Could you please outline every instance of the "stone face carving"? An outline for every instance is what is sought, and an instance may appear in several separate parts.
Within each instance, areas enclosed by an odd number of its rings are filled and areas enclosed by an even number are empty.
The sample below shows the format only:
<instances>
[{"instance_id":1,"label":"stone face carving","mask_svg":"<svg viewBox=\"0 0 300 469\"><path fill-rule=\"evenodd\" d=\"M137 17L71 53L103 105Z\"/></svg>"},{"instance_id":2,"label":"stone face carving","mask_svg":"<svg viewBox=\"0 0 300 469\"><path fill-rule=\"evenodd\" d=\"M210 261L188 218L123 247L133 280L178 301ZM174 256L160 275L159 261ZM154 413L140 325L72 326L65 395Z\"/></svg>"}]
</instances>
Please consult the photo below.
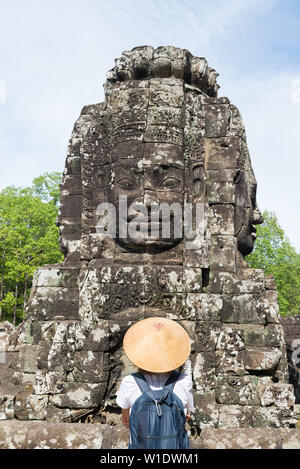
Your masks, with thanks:
<instances>
[{"instance_id":1,"label":"stone face carving","mask_svg":"<svg viewBox=\"0 0 300 469\"><path fill-rule=\"evenodd\" d=\"M254 248L256 224L263 222L256 201L256 184L240 114L227 98L217 98L216 72L207 65L205 59L192 56L188 51L169 47L154 48L146 46L124 52L108 75L105 87L105 102L85 107L75 125L70 142L61 190L61 209L58 221L65 260L63 264L42 267L36 273L28 310L30 333L22 346L14 378L16 385L30 383L16 398L15 414L18 418L54 421L79 421L89 417L108 424L118 418L114 396L122 376L132 370L122 351L122 339L129 326L138 320L150 316L164 316L180 321L192 340L192 353L185 369L193 378L196 409L191 432L195 436L206 426L223 428L288 426L293 423L293 388L287 382L287 368L282 331L279 321L276 289L265 277L263 271L249 268L243 257ZM170 233L160 236L166 220L157 210L155 225L159 233L149 233L148 217L155 214L155 203L201 206L202 219L193 221L193 236L187 236L186 226L180 235L174 236L175 222L184 218L182 212L171 217ZM138 236L122 236L122 221L136 221L138 206L147 207L140 221ZM104 235L108 220L101 207L108 202L116 207L116 231L113 237ZM135 210L125 214L119 207L119 198L125 197L127 210L135 203Z\"/></svg>"}]
</instances>

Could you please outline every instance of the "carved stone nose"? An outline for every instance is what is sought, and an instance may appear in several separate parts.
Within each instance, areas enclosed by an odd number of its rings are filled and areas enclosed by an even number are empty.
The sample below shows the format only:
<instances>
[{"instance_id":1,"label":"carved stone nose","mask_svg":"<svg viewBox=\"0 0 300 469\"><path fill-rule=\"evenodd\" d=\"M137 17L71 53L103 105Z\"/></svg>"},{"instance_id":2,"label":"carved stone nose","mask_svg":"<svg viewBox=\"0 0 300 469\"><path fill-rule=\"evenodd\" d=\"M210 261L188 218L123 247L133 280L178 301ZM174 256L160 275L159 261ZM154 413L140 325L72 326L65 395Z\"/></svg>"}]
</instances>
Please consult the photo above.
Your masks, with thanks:
<instances>
[{"instance_id":1,"label":"carved stone nose","mask_svg":"<svg viewBox=\"0 0 300 469\"><path fill-rule=\"evenodd\" d=\"M145 179L144 184L143 186L144 190L152 190L153 188L151 182L152 181L146 180Z\"/></svg>"},{"instance_id":2,"label":"carved stone nose","mask_svg":"<svg viewBox=\"0 0 300 469\"><path fill-rule=\"evenodd\" d=\"M159 201L154 197L148 193L146 191L144 198L144 203L148 209L149 208L151 207L151 204L159 204Z\"/></svg>"},{"instance_id":3,"label":"carved stone nose","mask_svg":"<svg viewBox=\"0 0 300 469\"><path fill-rule=\"evenodd\" d=\"M262 215L259 208L258 207L257 205L255 209L254 208L253 219L253 224L262 224L264 220L263 219Z\"/></svg>"}]
</instances>

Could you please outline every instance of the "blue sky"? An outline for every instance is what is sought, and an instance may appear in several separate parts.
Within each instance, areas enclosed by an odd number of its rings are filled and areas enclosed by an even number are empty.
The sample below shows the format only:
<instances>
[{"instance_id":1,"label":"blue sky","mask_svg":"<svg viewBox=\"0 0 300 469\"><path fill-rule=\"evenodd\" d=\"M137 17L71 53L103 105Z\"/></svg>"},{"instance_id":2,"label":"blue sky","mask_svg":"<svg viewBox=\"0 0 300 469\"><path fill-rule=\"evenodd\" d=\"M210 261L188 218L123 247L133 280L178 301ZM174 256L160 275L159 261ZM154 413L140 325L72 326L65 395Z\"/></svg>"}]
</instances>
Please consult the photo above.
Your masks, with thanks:
<instances>
[{"instance_id":1,"label":"blue sky","mask_svg":"<svg viewBox=\"0 0 300 469\"><path fill-rule=\"evenodd\" d=\"M300 165L299 151L300 145L300 2L295 0L52 0L0 0L0 189L8 185L30 185L33 178L46 171L63 170L68 143L74 122L84 105L102 101L106 71L113 67L115 58L123 51L139 45L172 45L190 50L192 54L206 57L210 66L214 67L220 75L218 81L221 86L218 96L227 96L241 111L246 128L252 162L258 183L258 202L261 208L274 211L293 245L300 251L299 181Z\"/></svg>"}]
</instances>

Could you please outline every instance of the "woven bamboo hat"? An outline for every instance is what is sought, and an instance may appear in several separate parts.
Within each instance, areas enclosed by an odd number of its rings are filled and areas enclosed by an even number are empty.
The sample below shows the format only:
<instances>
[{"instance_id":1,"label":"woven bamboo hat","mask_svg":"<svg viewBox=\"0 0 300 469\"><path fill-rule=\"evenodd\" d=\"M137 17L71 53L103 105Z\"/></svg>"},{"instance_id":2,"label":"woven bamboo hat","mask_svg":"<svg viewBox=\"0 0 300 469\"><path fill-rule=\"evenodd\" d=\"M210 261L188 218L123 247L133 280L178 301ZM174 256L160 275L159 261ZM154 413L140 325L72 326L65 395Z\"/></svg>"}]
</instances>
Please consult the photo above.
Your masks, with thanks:
<instances>
[{"instance_id":1,"label":"woven bamboo hat","mask_svg":"<svg viewBox=\"0 0 300 469\"><path fill-rule=\"evenodd\" d=\"M131 362L139 368L146 371L160 373L171 371L181 366L187 359L190 353L191 348L189 336L180 324L170 319L159 317L152 317L137 322L128 329L124 337L123 344L124 350L126 355Z\"/></svg>"}]
</instances>

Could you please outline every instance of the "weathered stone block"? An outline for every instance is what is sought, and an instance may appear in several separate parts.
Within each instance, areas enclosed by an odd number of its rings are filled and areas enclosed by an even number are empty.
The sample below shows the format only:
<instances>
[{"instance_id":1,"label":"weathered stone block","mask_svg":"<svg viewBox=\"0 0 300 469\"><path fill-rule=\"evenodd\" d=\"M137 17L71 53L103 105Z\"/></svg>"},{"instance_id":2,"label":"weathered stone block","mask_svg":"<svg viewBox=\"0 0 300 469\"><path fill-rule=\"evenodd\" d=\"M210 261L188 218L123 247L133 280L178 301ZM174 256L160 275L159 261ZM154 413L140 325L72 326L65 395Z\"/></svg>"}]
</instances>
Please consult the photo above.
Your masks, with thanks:
<instances>
[{"instance_id":1,"label":"weathered stone block","mask_svg":"<svg viewBox=\"0 0 300 469\"><path fill-rule=\"evenodd\" d=\"M150 106L162 106L181 107L183 103L184 99L184 91L183 86L169 86L165 84L158 86L156 82L151 80L150 85L150 100L149 102Z\"/></svg>"},{"instance_id":2,"label":"weathered stone block","mask_svg":"<svg viewBox=\"0 0 300 469\"><path fill-rule=\"evenodd\" d=\"M236 274L225 272L220 274L222 281L224 294L233 294L237 295L242 294L262 294L264 286L264 274L262 270L254 269L245 269Z\"/></svg>"},{"instance_id":3,"label":"weathered stone block","mask_svg":"<svg viewBox=\"0 0 300 469\"><path fill-rule=\"evenodd\" d=\"M233 296L231 297L226 295L223 306L221 315L222 321L226 323L253 324L260 324L264 325L266 322L266 311L265 306L264 299L261 295L243 294L244 295Z\"/></svg>"},{"instance_id":4,"label":"weathered stone block","mask_svg":"<svg viewBox=\"0 0 300 469\"><path fill-rule=\"evenodd\" d=\"M35 381L33 387L34 393L37 395L56 394L64 392L66 385L66 371L49 371L49 372L42 370L38 370L35 377Z\"/></svg>"},{"instance_id":5,"label":"weathered stone block","mask_svg":"<svg viewBox=\"0 0 300 469\"><path fill-rule=\"evenodd\" d=\"M183 128L184 124L184 117L182 109L170 106L150 106L148 116L147 125L168 125L171 119L174 127Z\"/></svg>"},{"instance_id":6,"label":"weathered stone block","mask_svg":"<svg viewBox=\"0 0 300 469\"><path fill-rule=\"evenodd\" d=\"M214 294L221 294L222 292L221 272L215 271L210 272L209 269L206 269L207 275L207 282L205 287L204 288L205 293Z\"/></svg>"},{"instance_id":7,"label":"weathered stone block","mask_svg":"<svg viewBox=\"0 0 300 469\"><path fill-rule=\"evenodd\" d=\"M278 324L268 324L265 328L264 332L265 334L265 345L268 347L278 347L278 348L282 345L284 341L283 334L282 326Z\"/></svg>"},{"instance_id":8,"label":"weathered stone block","mask_svg":"<svg viewBox=\"0 0 300 469\"><path fill-rule=\"evenodd\" d=\"M225 182L207 181L207 192L208 200L209 204L235 204L235 188L234 183L229 182Z\"/></svg>"},{"instance_id":9,"label":"weathered stone block","mask_svg":"<svg viewBox=\"0 0 300 469\"><path fill-rule=\"evenodd\" d=\"M184 259L184 266L192 268L208 268L209 266L210 244L205 240L200 240L200 241L196 238L195 240L185 241L185 248L183 253ZM195 242L193 249L191 246Z\"/></svg>"},{"instance_id":10,"label":"weathered stone block","mask_svg":"<svg viewBox=\"0 0 300 469\"><path fill-rule=\"evenodd\" d=\"M244 332L242 328L238 325L230 325L232 326L223 325L223 326L220 332L216 346L216 350L238 351L244 349Z\"/></svg>"},{"instance_id":11,"label":"weathered stone block","mask_svg":"<svg viewBox=\"0 0 300 469\"><path fill-rule=\"evenodd\" d=\"M12 378L12 382L14 385L33 384L35 381L35 373L25 373L17 371L15 371Z\"/></svg>"},{"instance_id":12,"label":"weathered stone block","mask_svg":"<svg viewBox=\"0 0 300 469\"><path fill-rule=\"evenodd\" d=\"M19 353L20 365L20 369L25 373L35 373L37 369L37 365L36 365L38 353L38 346L34 345L26 345L28 344L21 346Z\"/></svg>"},{"instance_id":13,"label":"weathered stone block","mask_svg":"<svg viewBox=\"0 0 300 469\"><path fill-rule=\"evenodd\" d=\"M14 412L15 394L12 390L6 387L2 386L0 388L0 420L14 419Z\"/></svg>"},{"instance_id":14,"label":"weathered stone block","mask_svg":"<svg viewBox=\"0 0 300 469\"><path fill-rule=\"evenodd\" d=\"M108 351L110 347L110 340L109 321L101 321L101 323L96 325L90 333L84 343L83 348L84 351L99 352Z\"/></svg>"},{"instance_id":15,"label":"weathered stone block","mask_svg":"<svg viewBox=\"0 0 300 469\"><path fill-rule=\"evenodd\" d=\"M266 290L266 299L265 297L266 308L267 314L266 315L268 323L273 323L278 324L279 322L279 315L278 317L279 310L278 299L278 295L276 290Z\"/></svg>"},{"instance_id":16,"label":"weathered stone block","mask_svg":"<svg viewBox=\"0 0 300 469\"><path fill-rule=\"evenodd\" d=\"M209 170L216 170L231 169L236 170L239 156L239 137L226 137L224 138L205 138L205 145L206 167Z\"/></svg>"},{"instance_id":17,"label":"weathered stone block","mask_svg":"<svg viewBox=\"0 0 300 469\"><path fill-rule=\"evenodd\" d=\"M49 401L51 404L61 408L65 408L65 407L77 409L82 408L97 407L102 400L106 389L106 382L93 384L89 383L67 383L65 393L51 396L50 397Z\"/></svg>"},{"instance_id":18,"label":"weathered stone block","mask_svg":"<svg viewBox=\"0 0 300 469\"><path fill-rule=\"evenodd\" d=\"M211 240L210 259L210 266L211 270L215 270L229 272L236 272L236 239L232 236L212 236Z\"/></svg>"},{"instance_id":19,"label":"weathered stone block","mask_svg":"<svg viewBox=\"0 0 300 469\"><path fill-rule=\"evenodd\" d=\"M185 292L190 293L201 293L202 291L203 279L203 272L201 268L184 268L183 271L182 286Z\"/></svg>"},{"instance_id":20,"label":"weathered stone block","mask_svg":"<svg viewBox=\"0 0 300 469\"><path fill-rule=\"evenodd\" d=\"M222 307L223 305L223 300L221 295L212 294L210 295L206 293L201 294L191 293L186 294L186 308L189 310L190 316L201 321L220 321Z\"/></svg>"},{"instance_id":21,"label":"weathered stone block","mask_svg":"<svg viewBox=\"0 0 300 469\"><path fill-rule=\"evenodd\" d=\"M198 394L203 394L208 391L215 389L215 383L216 369L218 365L216 355L212 352L204 352L200 353L196 353L192 359L193 379L194 385L195 383L195 388Z\"/></svg>"},{"instance_id":22,"label":"weathered stone block","mask_svg":"<svg viewBox=\"0 0 300 469\"><path fill-rule=\"evenodd\" d=\"M234 236L234 210L233 205L221 205L215 204L210 207L209 212L209 227L212 235L229 235Z\"/></svg>"},{"instance_id":23,"label":"weathered stone block","mask_svg":"<svg viewBox=\"0 0 300 469\"><path fill-rule=\"evenodd\" d=\"M196 352L214 351L219 338L220 333L221 329L221 323L214 321L207 322L201 321L196 320L195 325L195 341L194 348Z\"/></svg>"},{"instance_id":24,"label":"weathered stone block","mask_svg":"<svg viewBox=\"0 0 300 469\"><path fill-rule=\"evenodd\" d=\"M285 428L279 428L278 431L282 440L282 449L300 449L300 429L298 428L291 429Z\"/></svg>"},{"instance_id":25,"label":"weathered stone block","mask_svg":"<svg viewBox=\"0 0 300 469\"><path fill-rule=\"evenodd\" d=\"M29 306L33 319L44 320L51 320L57 317L61 317L61 319L79 319L78 314L78 289L72 289L57 287L38 287L36 291L35 295L33 296Z\"/></svg>"},{"instance_id":26,"label":"weathered stone block","mask_svg":"<svg viewBox=\"0 0 300 469\"><path fill-rule=\"evenodd\" d=\"M45 419L47 411L48 397L47 395L37 395L33 394L33 386L28 384L20 391L16 394L15 401L15 417L19 420L41 420Z\"/></svg>"},{"instance_id":27,"label":"weathered stone block","mask_svg":"<svg viewBox=\"0 0 300 469\"><path fill-rule=\"evenodd\" d=\"M216 356L218 360L218 372L222 374L231 373L240 376L248 373L245 371L243 357L243 351L233 350L216 350Z\"/></svg>"},{"instance_id":28,"label":"weathered stone block","mask_svg":"<svg viewBox=\"0 0 300 469\"><path fill-rule=\"evenodd\" d=\"M242 376L222 375L218 375L217 379L216 392L216 402L220 404L233 405L250 406L255 405L259 405L260 403L259 397L257 389L258 377Z\"/></svg>"},{"instance_id":29,"label":"weathered stone block","mask_svg":"<svg viewBox=\"0 0 300 469\"><path fill-rule=\"evenodd\" d=\"M223 405L219 405L219 420L218 427L221 428L231 429L234 428L247 428L253 426L253 417L252 413L254 408L251 406L227 405L221 404Z\"/></svg>"},{"instance_id":30,"label":"weathered stone block","mask_svg":"<svg viewBox=\"0 0 300 469\"><path fill-rule=\"evenodd\" d=\"M269 407L253 407L253 427L274 427L278 428L283 427L290 427L296 424L296 420L293 414L293 406L284 407L271 406Z\"/></svg>"},{"instance_id":31,"label":"weathered stone block","mask_svg":"<svg viewBox=\"0 0 300 469\"><path fill-rule=\"evenodd\" d=\"M215 392L200 394L194 393L194 405L196 410L192 417L191 426L195 425L202 430L208 427L217 427L218 421L218 406L215 399Z\"/></svg>"},{"instance_id":32,"label":"weathered stone block","mask_svg":"<svg viewBox=\"0 0 300 469\"><path fill-rule=\"evenodd\" d=\"M182 292L184 288L183 271L181 267L167 267L162 267L158 270L154 268L149 271L149 269L145 269L145 283L147 290L156 286L162 292L172 292L170 293Z\"/></svg>"},{"instance_id":33,"label":"weathered stone block","mask_svg":"<svg viewBox=\"0 0 300 469\"><path fill-rule=\"evenodd\" d=\"M281 449L281 439L274 429L242 428L238 430L229 428L225 429L216 429L206 428L201 434L199 441L193 442L193 448L206 449Z\"/></svg>"},{"instance_id":34,"label":"weathered stone block","mask_svg":"<svg viewBox=\"0 0 300 469\"><path fill-rule=\"evenodd\" d=\"M70 409L66 408L59 408L53 405L48 404L47 409L46 420L49 422L61 422L70 423L72 422L71 411Z\"/></svg>"},{"instance_id":35,"label":"weathered stone block","mask_svg":"<svg viewBox=\"0 0 300 469\"><path fill-rule=\"evenodd\" d=\"M243 351L243 355L244 365L246 370L269 371L274 370L278 363L282 355L281 351L278 348L248 347Z\"/></svg>"},{"instance_id":36,"label":"weathered stone block","mask_svg":"<svg viewBox=\"0 0 300 469\"><path fill-rule=\"evenodd\" d=\"M77 282L80 270L78 267L67 267L45 266L38 269L35 274L34 280L36 287L62 287L77 288Z\"/></svg>"},{"instance_id":37,"label":"weathered stone block","mask_svg":"<svg viewBox=\"0 0 300 469\"><path fill-rule=\"evenodd\" d=\"M107 381L108 377L109 365L109 357L107 353L99 352L85 351L75 352L74 363L74 369L73 373L74 377L77 382L86 383L99 383Z\"/></svg>"},{"instance_id":38,"label":"weathered stone block","mask_svg":"<svg viewBox=\"0 0 300 469\"><path fill-rule=\"evenodd\" d=\"M295 399L293 387L291 384L283 383L275 383L271 381L268 382L266 377L263 383L262 379L258 385L258 391L260 399L260 405L263 407L268 407L274 405L279 408L287 408L294 405Z\"/></svg>"},{"instance_id":39,"label":"weathered stone block","mask_svg":"<svg viewBox=\"0 0 300 469\"><path fill-rule=\"evenodd\" d=\"M266 327L260 325L248 324L244 324L240 326L243 328L244 334L244 342L246 346L253 346L264 347L266 344ZM268 344L269 347L272 344Z\"/></svg>"},{"instance_id":40,"label":"weathered stone block","mask_svg":"<svg viewBox=\"0 0 300 469\"><path fill-rule=\"evenodd\" d=\"M27 435L22 424L24 422L17 422L17 424L15 420L9 420L0 422L0 449L20 449L26 447L27 439Z\"/></svg>"},{"instance_id":41,"label":"weathered stone block","mask_svg":"<svg viewBox=\"0 0 300 469\"><path fill-rule=\"evenodd\" d=\"M0 449L101 449L110 448L112 440L111 429L108 425L94 425L48 422L25 422L12 421L8 422L4 422L0 424Z\"/></svg>"},{"instance_id":42,"label":"weathered stone block","mask_svg":"<svg viewBox=\"0 0 300 469\"><path fill-rule=\"evenodd\" d=\"M265 288L268 290L276 290L276 284L274 278L272 274L265 276Z\"/></svg>"},{"instance_id":43,"label":"weathered stone block","mask_svg":"<svg viewBox=\"0 0 300 469\"><path fill-rule=\"evenodd\" d=\"M206 137L224 137L228 135L230 123L230 119L231 115L229 105L219 105L203 105L203 109L205 112L206 134Z\"/></svg>"}]
</instances>

